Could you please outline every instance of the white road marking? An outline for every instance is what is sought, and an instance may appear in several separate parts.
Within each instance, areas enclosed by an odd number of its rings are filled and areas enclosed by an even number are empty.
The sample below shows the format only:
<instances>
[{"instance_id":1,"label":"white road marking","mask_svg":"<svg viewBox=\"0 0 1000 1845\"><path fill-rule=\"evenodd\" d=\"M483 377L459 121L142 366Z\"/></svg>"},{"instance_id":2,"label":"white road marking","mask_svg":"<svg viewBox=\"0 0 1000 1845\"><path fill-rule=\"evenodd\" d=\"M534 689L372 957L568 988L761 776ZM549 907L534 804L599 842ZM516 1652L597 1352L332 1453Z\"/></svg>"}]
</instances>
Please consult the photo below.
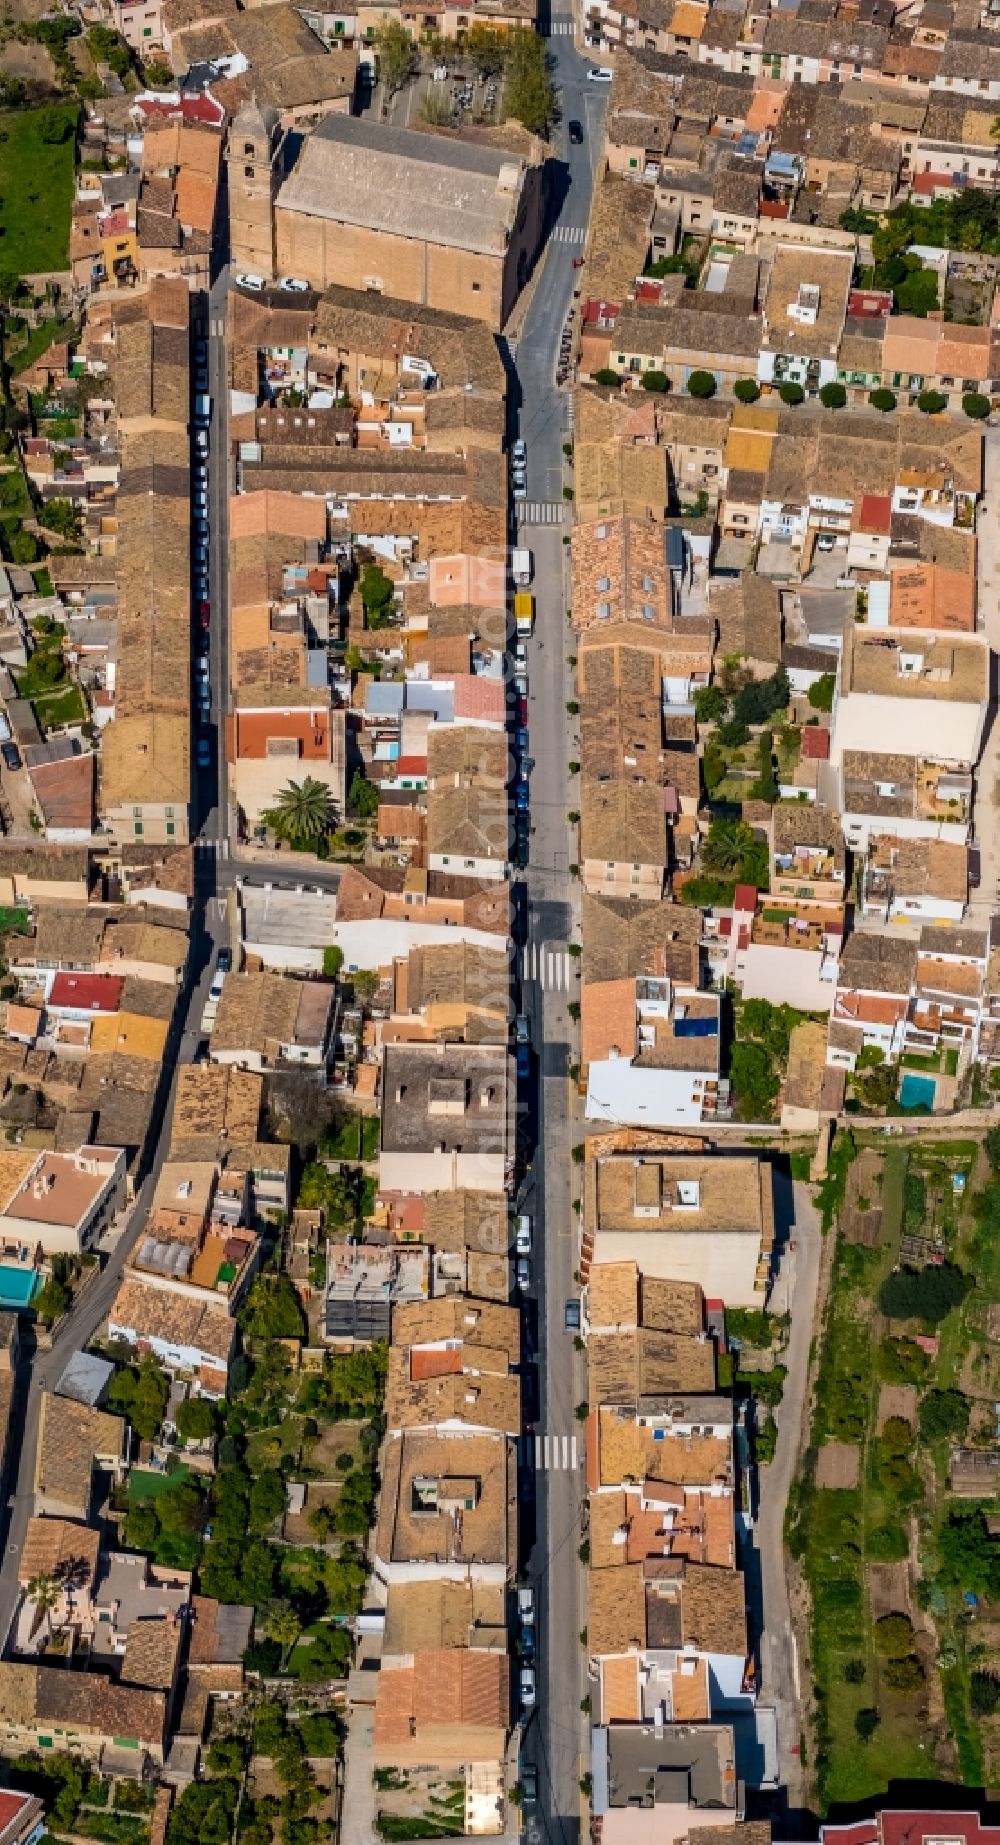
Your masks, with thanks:
<instances>
[{"instance_id":1,"label":"white road marking","mask_svg":"<svg viewBox=\"0 0 1000 1845\"><path fill-rule=\"evenodd\" d=\"M518 525L559 524L563 523L564 511L563 503L558 501L523 501L518 510Z\"/></svg>"},{"instance_id":2,"label":"white road marking","mask_svg":"<svg viewBox=\"0 0 1000 1845\"><path fill-rule=\"evenodd\" d=\"M579 1464L578 1442L576 1436L535 1436L535 1470L556 1471L575 1471Z\"/></svg>"}]
</instances>

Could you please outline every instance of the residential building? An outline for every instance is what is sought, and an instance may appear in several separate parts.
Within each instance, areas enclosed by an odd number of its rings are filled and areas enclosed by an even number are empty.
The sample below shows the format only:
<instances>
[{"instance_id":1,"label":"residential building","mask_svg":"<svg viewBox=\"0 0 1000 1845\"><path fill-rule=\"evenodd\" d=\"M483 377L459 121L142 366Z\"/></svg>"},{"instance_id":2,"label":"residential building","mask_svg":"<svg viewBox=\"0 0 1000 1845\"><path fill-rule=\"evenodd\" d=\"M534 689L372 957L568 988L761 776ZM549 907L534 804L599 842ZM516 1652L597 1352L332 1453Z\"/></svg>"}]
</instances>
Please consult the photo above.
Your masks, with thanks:
<instances>
[{"instance_id":1,"label":"residential building","mask_svg":"<svg viewBox=\"0 0 1000 1845\"><path fill-rule=\"evenodd\" d=\"M108 1315L108 1337L123 1341L141 1355L148 1352L173 1375L193 1379L200 1394L216 1398L225 1396L229 1364L235 1352L238 1326L221 1305L213 1308L195 1295L145 1279L134 1273L122 1281Z\"/></svg>"},{"instance_id":2,"label":"residential building","mask_svg":"<svg viewBox=\"0 0 1000 1845\"><path fill-rule=\"evenodd\" d=\"M386 1423L394 1438L404 1430L494 1432L514 1437L520 1432L520 1380L516 1373L520 1358L520 1328L517 1308L455 1295L439 1300L399 1305L393 1311L393 1334L386 1389Z\"/></svg>"},{"instance_id":3,"label":"residential building","mask_svg":"<svg viewBox=\"0 0 1000 1845\"><path fill-rule=\"evenodd\" d=\"M0 1244L17 1251L21 1260L34 1260L36 1251L48 1256L59 1254L79 1255L93 1251L125 1202L125 1153L119 1149L84 1145L73 1154L52 1152L38 1154L29 1149L8 1149L3 1156L4 1171L0 1177Z\"/></svg>"},{"instance_id":4,"label":"residential building","mask_svg":"<svg viewBox=\"0 0 1000 1845\"><path fill-rule=\"evenodd\" d=\"M585 1163L582 1228L582 1270L585 1280L592 1263L634 1261L645 1276L698 1283L706 1297L725 1300L730 1305L761 1305L767 1290L774 1237L774 1206L770 1166L746 1155L729 1157L657 1152L651 1149L600 1152Z\"/></svg>"},{"instance_id":5,"label":"residential building","mask_svg":"<svg viewBox=\"0 0 1000 1845\"><path fill-rule=\"evenodd\" d=\"M419 1584L427 1588L442 1582L501 1588L512 1579L517 1557L517 1463L515 1439L497 1431L474 1433L462 1430L407 1431L387 1444L374 1542L374 1569L378 1581L393 1593L397 1586Z\"/></svg>"},{"instance_id":6,"label":"residential building","mask_svg":"<svg viewBox=\"0 0 1000 1845\"><path fill-rule=\"evenodd\" d=\"M128 1454L128 1425L123 1419L100 1410L46 1393L41 1401L34 1481L34 1513L88 1523L94 1505L101 1474L113 1482L124 1478Z\"/></svg>"},{"instance_id":7,"label":"residential building","mask_svg":"<svg viewBox=\"0 0 1000 1845\"><path fill-rule=\"evenodd\" d=\"M728 1115L728 1082L721 1077L721 1002L718 994L699 991L664 977L641 976L637 979L587 984L583 987L581 1054L587 1082L587 1119L654 1128L694 1126Z\"/></svg>"},{"instance_id":8,"label":"residential building","mask_svg":"<svg viewBox=\"0 0 1000 1845\"><path fill-rule=\"evenodd\" d=\"M299 981L271 972L227 974L210 1037L209 1053L212 1061L258 1072L281 1067L295 1067L324 1071L330 1048L334 1006L333 984Z\"/></svg>"},{"instance_id":9,"label":"residential building","mask_svg":"<svg viewBox=\"0 0 1000 1845\"><path fill-rule=\"evenodd\" d=\"M382 1190L425 1192L463 1188L494 1193L505 1191L513 1172L515 1084L507 1046L438 1044L389 1044L382 1054L382 1134L379 1158L379 1185Z\"/></svg>"},{"instance_id":10,"label":"residential building","mask_svg":"<svg viewBox=\"0 0 1000 1845\"><path fill-rule=\"evenodd\" d=\"M593 1809L605 1845L647 1845L653 1838L665 1845L679 1845L688 1838L699 1840L698 1816L703 1816L711 1832L732 1838L735 1845L745 1830L737 1824L744 1812L745 1790L737 1774L734 1735L730 1725L683 1720L615 1721L617 1710L592 1730L594 1792ZM697 1677L690 1662L689 1677Z\"/></svg>"},{"instance_id":11,"label":"residential building","mask_svg":"<svg viewBox=\"0 0 1000 1845\"><path fill-rule=\"evenodd\" d=\"M80 1674L59 1667L4 1660L0 1664L0 1738L11 1755L53 1747L58 1734L63 1747L104 1772L140 1778L148 1765L162 1767L166 1745L167 1700L163 1691L118 1684L96 1671Z\"/></svg>"}]
</instances>

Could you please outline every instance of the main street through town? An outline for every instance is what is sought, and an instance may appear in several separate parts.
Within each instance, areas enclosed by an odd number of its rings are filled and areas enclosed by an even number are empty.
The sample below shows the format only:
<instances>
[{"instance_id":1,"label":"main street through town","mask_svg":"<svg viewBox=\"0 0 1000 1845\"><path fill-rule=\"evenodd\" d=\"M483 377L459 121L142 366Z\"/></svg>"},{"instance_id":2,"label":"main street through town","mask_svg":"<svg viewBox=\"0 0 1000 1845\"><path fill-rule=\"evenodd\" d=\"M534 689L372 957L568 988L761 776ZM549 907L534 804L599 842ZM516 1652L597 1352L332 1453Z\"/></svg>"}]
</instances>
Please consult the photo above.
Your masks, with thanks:
<instances>
[{"instance_id":1,"label":"main street through town","mask_svg":"<svg viewBox=\"0 0 1000 1845\"><path fill-rule=\"evenodd\" d=\"M564 1324L565 1301L576 1294L577 1222L572 1206L574 1124L569 1066L575 1059L569 1004L579 997L578 962L567 951L579 938L579 886L569 869L575 851L567 814L576 804L569 763L577 752L566 705L573 697L572 634L567 623L569 514L561 491L568 476L562 446L571 439L571 392L555 383L561 334L584 271L572 266L583 250L603 121L603 87L587 82L587 65L576 49L568 16L547 21L561 113L557 139L567 181L540 273L512 352L514 379L510 434L522 436L527 446L527 498L516 504L519 543L533 550L536 629L528 648L528 731L532 758L528 939L522 951L522 1005L532 1025L535 1150L524 1200L534 1219L537 1318L528 1313L529 1334L537 1344L540 1401L534 1431L523 1442L522 1488L535 1484L523 1507L522 1523L528 1545L527 1578L536 1588L539 1654L537 1708L526 1729L521 1756L538 1767L539 1802L524 1815L529 1845L545 1837L574 1841L580 1830L580 1775L587 1770L587 1723L579 1705L587 1689L581 1631L585 1622L579 1550L584 1502L583 1443L574 1408L586 1393L584 1362ZM566 125L575 119L584 129L582 145L570 145Z\"/></svg>"}]
</instances>

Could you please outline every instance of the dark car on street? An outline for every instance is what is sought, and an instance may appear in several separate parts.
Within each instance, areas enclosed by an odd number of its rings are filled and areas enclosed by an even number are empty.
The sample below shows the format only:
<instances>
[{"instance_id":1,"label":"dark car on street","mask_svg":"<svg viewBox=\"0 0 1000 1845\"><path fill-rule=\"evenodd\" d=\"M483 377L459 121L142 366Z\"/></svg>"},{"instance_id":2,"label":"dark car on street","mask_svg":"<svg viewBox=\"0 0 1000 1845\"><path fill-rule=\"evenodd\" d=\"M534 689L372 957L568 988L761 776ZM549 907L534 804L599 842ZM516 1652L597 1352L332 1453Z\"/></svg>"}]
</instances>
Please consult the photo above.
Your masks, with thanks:
<instances>
[{"instance_id":1,"label":"dark car on street","mask_svg":"<svg viewBox=\"0 0 1000 1845\"><path fill-rule=\"evenodd\" d=\"M579 120L574 119L569 121L568 126L568 136L571 145L582 145L584 137L582 125Z\"/></svg>"}]
</instances>

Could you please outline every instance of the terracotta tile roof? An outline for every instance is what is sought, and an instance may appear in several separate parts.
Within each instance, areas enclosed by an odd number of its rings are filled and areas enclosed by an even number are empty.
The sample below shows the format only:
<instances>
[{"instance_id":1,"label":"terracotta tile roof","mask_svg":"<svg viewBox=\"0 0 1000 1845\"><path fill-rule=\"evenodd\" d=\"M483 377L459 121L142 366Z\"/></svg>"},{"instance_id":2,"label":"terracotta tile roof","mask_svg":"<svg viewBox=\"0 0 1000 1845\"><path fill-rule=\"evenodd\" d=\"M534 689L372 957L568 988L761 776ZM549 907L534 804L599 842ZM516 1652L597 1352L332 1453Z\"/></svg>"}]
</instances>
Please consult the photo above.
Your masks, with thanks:
<instances>
[{"instance_id":1,"label":"terracotta tile roof","mask_svg":"<svg viewBox=\"0 0 1000 1845\"><path fill-rule=\"evenodd\" d=\"M505 1655L461 1649L436 1649L415 1654L410 1667L383 1667L379 1677L375 1718L375 1746L405 1744L435 1730L506 1731L509 1719L509 1663ZM475 1736L467 1738L470 1754L476 1751Z\"/></svg>"},{"instance_id":2,"label":"terracotta tile roof","mask_svg":"<svg viewBox=\"0 0 1000 1845\"><path fill-rule=\"evenodd\" d=\"M79 1581L77 1566L73 1571L73 1586L92 1584L96 1572L100 1546L100 1532L94 1528L82 1523L55 1517L31 1517L18 1566L18 1581L24 1585L37 1576L56 1575L67 1565L80 1566Z\"/></svg>"}]
</instances>

